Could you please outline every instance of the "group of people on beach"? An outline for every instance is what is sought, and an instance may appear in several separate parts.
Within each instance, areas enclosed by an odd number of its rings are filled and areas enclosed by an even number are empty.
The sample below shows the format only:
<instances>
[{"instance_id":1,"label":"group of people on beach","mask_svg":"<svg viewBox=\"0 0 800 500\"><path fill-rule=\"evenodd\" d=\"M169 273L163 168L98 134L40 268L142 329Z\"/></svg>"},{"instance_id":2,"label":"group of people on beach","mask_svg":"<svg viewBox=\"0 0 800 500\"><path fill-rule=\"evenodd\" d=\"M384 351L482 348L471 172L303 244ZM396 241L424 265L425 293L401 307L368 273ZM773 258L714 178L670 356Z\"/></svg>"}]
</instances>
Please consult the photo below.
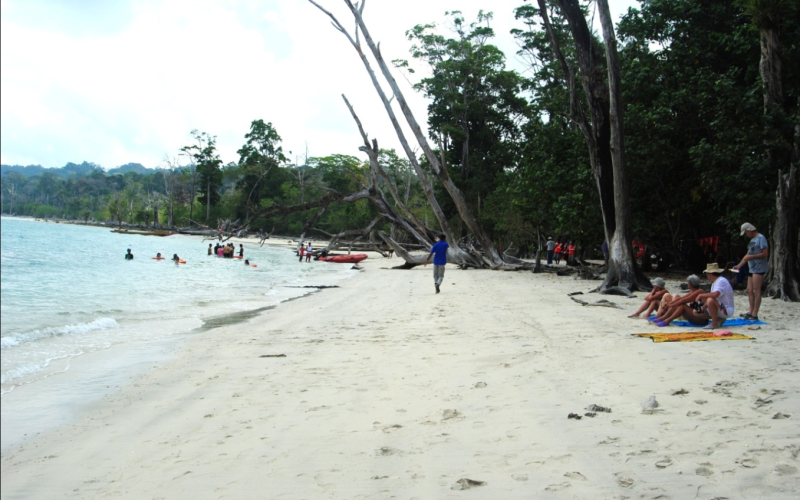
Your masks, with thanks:
<instances>
[{"instance_id":1,"label":"group of people on beach","mask_svg":"<svg viewBox=\"0 0 800 500\"><path fill-rule=\"evenodd\" d=\"M576 246L574 241L555 241L552 237L548 237L546 245L547 264L550 265L554 264L559 265L563 256L567 264L570 265L575 263L576 255Z\"/></svg>"},{"instance_id":2,"label":"group of people on beach","mask_svg":"<svg viewBox=\"0 0 800 500\"><path fill-rule=\"evenodd\" d=\"M297 253L299 257L299 262L303 262L304 258L306 262L310 262L311 258L313 254L313 250L312 243L309 241L305 247L301 241Z\"/></svg>"},{"instance_id":3,"label":"group of people on beach","mask_svg":"<svg viewBox=\"0 0 800 500\"><path fill-rule=\"evenodd\" d=\"M224 245L217 244L212 248L212 244L209 244L208 249L208 255L217 255L218 257L229 258L234 258L236 251L235 245L232 243L228 243ZM244 253L243 244L239 244L238 257L243 258Z\"/></svg>"},{"instance_id":4,"label":"group of people on beach","mask_svg":"<svg viewBox=\"0 0 800 500\"><path fill-rule=\"evenodd\" d=\"M722 268L716 263L710 263L704 271L711 283L710 291L706 292L701 286L700 277L693 274L687 278L688 293L682 294L672 294L668 291L664 280L659 277L651 281L653 288L639 309L628 317L637 318L644 312L647 319L660 327L668 326L672 321L682 317L693 325L706 325L705 329L717 329L735 314L734 305L734 292L730 282L722 275L727 271L738 272L746 265L748 269L747 288L749 307L748 312L740 315L744 319L757 321L761 302L761 295L764 276L768 270L769 247L766 239L751 223L746 223L741 226L741 235L750 238L747 253L740 262L729 269Z\"/></svg>"}]
</instances>

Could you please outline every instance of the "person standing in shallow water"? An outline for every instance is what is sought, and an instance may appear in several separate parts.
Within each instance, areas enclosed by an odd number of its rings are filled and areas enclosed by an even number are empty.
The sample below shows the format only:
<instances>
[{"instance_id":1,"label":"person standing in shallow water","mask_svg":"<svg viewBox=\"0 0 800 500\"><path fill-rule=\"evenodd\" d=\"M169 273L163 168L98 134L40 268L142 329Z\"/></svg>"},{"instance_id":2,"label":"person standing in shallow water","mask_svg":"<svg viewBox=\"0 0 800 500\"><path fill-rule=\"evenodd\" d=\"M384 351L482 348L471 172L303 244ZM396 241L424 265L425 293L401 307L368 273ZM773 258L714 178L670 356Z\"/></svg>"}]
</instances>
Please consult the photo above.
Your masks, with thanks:
<instances>
[{"instance_id":1,"label":"person standing in shallow water","mask_svg":"<svg viewBox=\"0 0 800 500\"><path fill-rule=\"evenodd\" d=\"M133 254L131 253L131 249L127 249L127 253L125 255L125 260L133 260L134 258Z\"/></svg>"},{"instance_id":2,"label":"person standing in shallow water","mask_svg":"<svg viewBox=\"0 0 800 500\"><path fill-rule=\"evenodd\" d=\"M447 262L447 250L449 246L446 240L446 236L443 234L437 239L435 244L431 248L430 252L424 264L426 267L432 255L434 256L433 265L434 263L433 271L436 294L440 293L440 286L443 280L445 270L445 266Z\"/></svg>"}]
</instances>

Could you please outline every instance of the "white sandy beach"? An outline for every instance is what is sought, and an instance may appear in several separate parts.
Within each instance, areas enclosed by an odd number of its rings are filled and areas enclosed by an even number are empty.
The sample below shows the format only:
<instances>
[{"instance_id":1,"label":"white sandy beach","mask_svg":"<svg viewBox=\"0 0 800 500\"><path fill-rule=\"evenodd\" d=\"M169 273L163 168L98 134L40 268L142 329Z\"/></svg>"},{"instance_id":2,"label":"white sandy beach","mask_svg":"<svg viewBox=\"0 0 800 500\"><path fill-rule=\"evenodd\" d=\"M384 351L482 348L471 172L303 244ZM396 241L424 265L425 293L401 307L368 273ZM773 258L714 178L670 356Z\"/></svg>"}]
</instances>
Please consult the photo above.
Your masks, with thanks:
<instances>
[{"instance_id":1,"label":"white sandy beach","mask_svg":"<svg viewBox=\"0 0 800 500\"><path fill-rule=\"evenodd\" d=\"M641 302L614 296L582 295L590 304L604 298L625 308L581 307L565 294L594 287L597 283L526 272L460 271L449 265L441 294L434 294L430 267L404 271L387 269L402 262L372 255L358 276L305 298L288 302L248 322L199 333L184 343L172 359L161 363L77 415L74 421L2 454L2 498L225 498L348 499L529 498L794 499L800 497L800 305L765 300L760 315L769 324L756 331L733 329L757 340L657 343L630 334L663 330L627 317ZM612 412L576 420L566 418L571 411L583 415L590 403L610 407ZM653 394L661 406L645 414L639 404ZM746 296L736 293L737 314L746 311ZM667 287L676 291L679 283L668 280ZM670 326L672 332L694 330ZM790 418L773 419L778 412Z\"/></svg>"}]
</instances>

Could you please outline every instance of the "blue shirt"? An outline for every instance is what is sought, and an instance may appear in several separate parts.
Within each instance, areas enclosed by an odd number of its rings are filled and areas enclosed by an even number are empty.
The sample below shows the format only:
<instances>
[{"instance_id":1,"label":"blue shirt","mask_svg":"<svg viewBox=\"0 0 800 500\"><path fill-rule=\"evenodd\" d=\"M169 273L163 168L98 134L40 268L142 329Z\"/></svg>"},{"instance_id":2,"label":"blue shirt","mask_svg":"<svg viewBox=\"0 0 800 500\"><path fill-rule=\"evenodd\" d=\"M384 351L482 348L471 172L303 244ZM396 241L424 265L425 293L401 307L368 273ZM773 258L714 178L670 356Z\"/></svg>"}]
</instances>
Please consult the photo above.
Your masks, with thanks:
<instances>
[{"instance_id":1,"label":"blue shirt","mask_svg":"<svg viewBox=\"0 0 800 500\"><path fill-rule=\"evenodd\" d=\"M445 265L447 262L447 249L450 247L446 241L439 241L433 245L430 251L431 254L434 254L433 265Z\"/></svg>"},{"instance_id":2,"label":"blue shirt","mask_svg":"<svg viewBox=\"0 0 800 500\"><path fill-rule=\"evenodd\" d=\"M752 255L756 255L760 253L765 249L768 248L768 242L763 234L759 233L756 237L752 238L748 246L748 254ZM748 261L750 273L766 273L768 270L768 257L753 259Z\"/></svg>"}]
</instances>

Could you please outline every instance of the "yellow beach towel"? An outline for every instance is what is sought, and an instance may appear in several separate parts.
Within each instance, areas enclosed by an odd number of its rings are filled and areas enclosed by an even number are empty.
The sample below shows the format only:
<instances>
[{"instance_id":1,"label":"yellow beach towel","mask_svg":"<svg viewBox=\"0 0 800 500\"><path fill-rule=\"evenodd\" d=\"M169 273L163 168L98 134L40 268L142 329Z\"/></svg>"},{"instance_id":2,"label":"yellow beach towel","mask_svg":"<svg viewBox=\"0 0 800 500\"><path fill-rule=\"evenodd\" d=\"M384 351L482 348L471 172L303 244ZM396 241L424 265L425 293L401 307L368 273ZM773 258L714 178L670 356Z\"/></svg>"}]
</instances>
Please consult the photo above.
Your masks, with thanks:
<instances>
[{"instance_id":1,"label":"yellow beach towel","mask_svg":"<svg viewBox=\"0 0 800 500\"><path fill-rule=\"evenodd\" d=\"M632 334L635 336L652 338L653 341L658 343L663 342L684 342L695 341L718 340L753 339L755 338L746 335L736 334L732 334L724 336L718 336L712 331L706 332L692 332L670 333L638 333Z\"/></svg>"}]
</instances>

